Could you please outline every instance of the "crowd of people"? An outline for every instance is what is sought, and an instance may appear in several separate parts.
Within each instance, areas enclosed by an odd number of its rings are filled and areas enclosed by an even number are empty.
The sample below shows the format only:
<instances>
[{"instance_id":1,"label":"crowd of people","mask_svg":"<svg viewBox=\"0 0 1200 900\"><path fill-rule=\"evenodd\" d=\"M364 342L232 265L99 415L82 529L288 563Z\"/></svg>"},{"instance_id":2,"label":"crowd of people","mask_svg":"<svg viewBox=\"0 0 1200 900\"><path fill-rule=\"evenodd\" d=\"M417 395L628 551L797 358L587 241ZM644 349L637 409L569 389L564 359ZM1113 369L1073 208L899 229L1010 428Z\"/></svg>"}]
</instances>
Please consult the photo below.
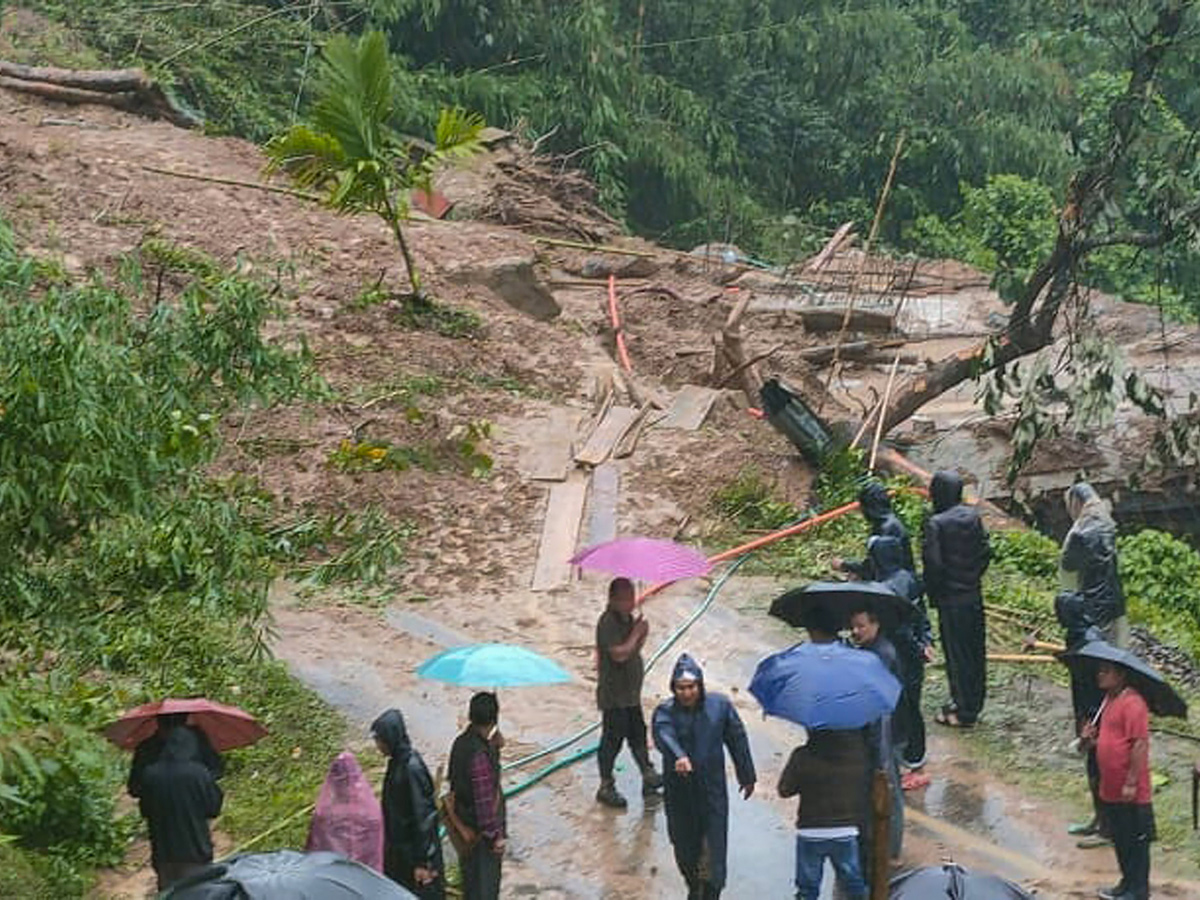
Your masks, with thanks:
<instances>
[{"instance_id":1,"label":"crowd of people","mask_svg":"<svg viewBox=\"0 0 1200 900\"><path fill-rule=\"evenodd\" d=\"M920 555L924 569L919 577L909 534L881 484L870 483L861 491L860 507L871 529L862 561L834 560L835 569L884 585L908 602L909 614L893 620L865 601L850 611L850 641L865 652L875 653L902 685L894 715L857 730L815 730L791 753L777 781L779 796L798 798L794 885L798 900L817 900L827 859L848 897L866 900L871 876L870 786L876 770L885 772L893 800L888 854L898 857L903 833L903 791L925 784L926 730L920 704L926 664L934 659L934 640L923 598L936 608L951 700L938 711L936 721L949 728L971 728L980 718L986 694L986 627L981 582L991 557L987 532L976 508L963 502L963 479L944 471L933 478ZM707 687L701 666L686 652L679 657L670 676L670 694L653 712L648 730L642 704L643 658L649 623L637 608L635 585L626 578L615 578L596 626L597 706L601 714L598 803L619 810L629 805L614 781L615 760L626 744L639 770L644 797L663 796L668 833L689 900L717 900L726 883L729 805L726 770L728 752L743 799L753 796L758 778L746 730L731 700ZM412 747L401 711L390 708L374 721L370 733L388 763L379 800L352 753L335 758L315 806L307 850L332 850L371 866L424 900L439 900L446 895L446 870L440 835L443 826L456 850L464 900L498 899L508 829L500 772L499 705L495 693L477 692L469 701L467 726L450 747L446 793L440 799L421 755ZM1073 677L1072 696L1078 739L1094 801L1094 820L1072 830L1116 849L1123 880L1099 895L1106 900L1146 900L1154 819L1150 801L1148 708L1120 665L1100 665L1096 678ZM153 863L161 890L203 867L213 859L209 822L221 810L221 761L201 731L177 716L161 716L156 733L137 747L128 785L149 825ZM1065 497L1074 524L1064 542L1061 559L1063 589L1054 603L1070 648L1100 637L1120 648L1129 638L1116 562L1115 524L1091 486L1077 483ZM814 650L839 639L842 621L828 608L813 606L803 622ZM661 773L650 760L651 743L661 756Z\"/></svg>"}]
</instances>

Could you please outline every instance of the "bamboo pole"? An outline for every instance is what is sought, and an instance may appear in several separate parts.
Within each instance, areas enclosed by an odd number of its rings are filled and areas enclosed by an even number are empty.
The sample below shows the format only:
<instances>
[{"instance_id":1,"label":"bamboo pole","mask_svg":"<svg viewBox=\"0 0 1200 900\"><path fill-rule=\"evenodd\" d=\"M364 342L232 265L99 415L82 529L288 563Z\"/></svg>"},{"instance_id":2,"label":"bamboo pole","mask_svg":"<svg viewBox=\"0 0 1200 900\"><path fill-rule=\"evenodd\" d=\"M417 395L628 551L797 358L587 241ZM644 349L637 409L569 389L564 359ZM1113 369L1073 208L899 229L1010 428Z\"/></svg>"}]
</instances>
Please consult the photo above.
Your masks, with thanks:
<instances>
[{"instance_id":1,"label":"bamboo pole","mask_svg":"<svg viewBox=\"0 0 1200 900\"><path fill-rule=\"evenodd\" d=\"M611 253L638 257L653 258L657 255L656 253L606 245L601 245L571 240L534 236L532 242L562 247L587 250L595 252Z\"/></svg>"},{"instance_id":2,"label":"bamboo pole","mask_svg":"<svg viewBox=\"0 0 1200 900\"><path fill-rule=\"evenodd\" d=\"M883 426L885 418L882 412L886 410L897 372L901 354L897 350L889 375L884 394L882 399L869 461L868 474L873 475L875 470L875 465L878 448L882 435Z\"/></svg>"},{"instance_id":3,"label":"bamboo pole","mask_svg":"<svg viewBox=\"0 0 1200 900\"><path fill-rule=\"evenodd\" d=\"M172 177L187 179L230 186L250 188L268 192L284 194L316 202L323 202L324 198L319 195L289 188L252 182L184 172L142 164L140 168L147 171Z\"/></svg>"}]
</instances>

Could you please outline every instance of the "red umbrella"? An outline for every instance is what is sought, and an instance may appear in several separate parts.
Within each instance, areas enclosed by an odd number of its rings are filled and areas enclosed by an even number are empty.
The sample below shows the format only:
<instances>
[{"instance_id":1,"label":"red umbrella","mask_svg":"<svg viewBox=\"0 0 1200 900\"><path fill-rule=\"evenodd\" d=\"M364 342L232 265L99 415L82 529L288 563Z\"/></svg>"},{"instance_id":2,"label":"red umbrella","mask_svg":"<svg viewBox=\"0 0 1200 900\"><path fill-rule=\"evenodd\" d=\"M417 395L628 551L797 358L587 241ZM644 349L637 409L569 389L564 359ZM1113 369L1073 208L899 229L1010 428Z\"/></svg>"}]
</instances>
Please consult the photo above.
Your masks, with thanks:
<instances>
[{"instance_id":1,"label":"red umbrella","mask_svg":"<svg viewBox=\"0 0 1200 900\"><path fill-rule=\"evenodd\" d=\"M255 743L267 734L267 730L248 713L238 708L221 704L204 698L168 699L143 705L129 711L104 729L105 736L121 748L131 750L156 732L158 715L187 714L187 724L197 727L203 731L216 751L221 752Z\"/></svg>"}]
</instances>

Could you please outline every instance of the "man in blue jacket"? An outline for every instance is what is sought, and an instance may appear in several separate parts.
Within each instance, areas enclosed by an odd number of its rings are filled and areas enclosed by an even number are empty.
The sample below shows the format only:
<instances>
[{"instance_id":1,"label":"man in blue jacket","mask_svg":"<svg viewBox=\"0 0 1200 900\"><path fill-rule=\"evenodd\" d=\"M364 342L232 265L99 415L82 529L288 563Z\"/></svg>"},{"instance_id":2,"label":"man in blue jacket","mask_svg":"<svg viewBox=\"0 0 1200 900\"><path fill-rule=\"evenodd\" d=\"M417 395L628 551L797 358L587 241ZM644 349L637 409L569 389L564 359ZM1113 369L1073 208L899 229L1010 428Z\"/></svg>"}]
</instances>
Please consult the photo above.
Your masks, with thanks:
<instances>
[{"instance_id":1,"label":"man in blue jacket","mask_svg":"<svg viewBox=\"0 0 1200 900\"><path fill-rule=\"evenodd\" d=\"M678 659L671 678L672 697L659 705L652 718L653 741L662 755L668 831L678 866L688 886L688 900L717 900L726 882L728 807L724 750L728 747L743 797L748 800L755 790L756 774L744 725L727 696L705 692L703 674L698 664L686 652Z\"/></svg>"}]
</instances>

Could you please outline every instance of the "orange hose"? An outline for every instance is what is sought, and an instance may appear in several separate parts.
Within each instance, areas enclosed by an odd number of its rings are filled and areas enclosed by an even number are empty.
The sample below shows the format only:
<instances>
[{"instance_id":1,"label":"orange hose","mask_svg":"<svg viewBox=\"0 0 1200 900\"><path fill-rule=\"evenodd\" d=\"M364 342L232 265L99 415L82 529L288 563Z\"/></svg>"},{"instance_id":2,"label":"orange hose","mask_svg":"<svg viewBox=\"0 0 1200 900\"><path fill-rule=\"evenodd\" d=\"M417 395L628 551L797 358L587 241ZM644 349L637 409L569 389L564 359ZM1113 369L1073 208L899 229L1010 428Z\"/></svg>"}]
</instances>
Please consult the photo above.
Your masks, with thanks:
<instances>
[{"instance_id":1,"label":"orange hose","mask_svg":"<svg viewBox=\"0 0 1200 900\"><path fill-rule=\"evenodd\" d=\"M608 280L609 308L612 325L614 331L619 360L625 370L631 372L632 368L620 322L618 309L614 275L610 274Z\"/></svg>"}]
</instances>

